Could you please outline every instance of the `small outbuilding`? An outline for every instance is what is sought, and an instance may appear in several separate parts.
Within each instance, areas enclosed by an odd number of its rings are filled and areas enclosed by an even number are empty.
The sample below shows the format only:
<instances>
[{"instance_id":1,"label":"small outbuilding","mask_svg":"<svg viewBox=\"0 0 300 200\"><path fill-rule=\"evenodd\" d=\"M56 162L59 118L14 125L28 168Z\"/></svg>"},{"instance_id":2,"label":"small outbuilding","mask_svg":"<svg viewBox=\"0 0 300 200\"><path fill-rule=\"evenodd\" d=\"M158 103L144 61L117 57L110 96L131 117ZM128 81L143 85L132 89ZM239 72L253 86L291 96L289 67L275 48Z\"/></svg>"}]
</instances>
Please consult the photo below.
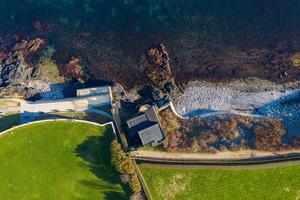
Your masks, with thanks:
<instances>
[{"instance_id":1,"label":"small outbuilding","mask_svg":"<svg viewBox=\"0 0 300 200\"><path fill-rule=\"evenodd\" d=\"M134 140L140 145L144 146L148 144L156 143L164 139L164 135L157 116L155 111L153 107L150 107L146 112L138 116L127 121L127 123L129 130L129 137Z\"/></svg>"}]
</instances>

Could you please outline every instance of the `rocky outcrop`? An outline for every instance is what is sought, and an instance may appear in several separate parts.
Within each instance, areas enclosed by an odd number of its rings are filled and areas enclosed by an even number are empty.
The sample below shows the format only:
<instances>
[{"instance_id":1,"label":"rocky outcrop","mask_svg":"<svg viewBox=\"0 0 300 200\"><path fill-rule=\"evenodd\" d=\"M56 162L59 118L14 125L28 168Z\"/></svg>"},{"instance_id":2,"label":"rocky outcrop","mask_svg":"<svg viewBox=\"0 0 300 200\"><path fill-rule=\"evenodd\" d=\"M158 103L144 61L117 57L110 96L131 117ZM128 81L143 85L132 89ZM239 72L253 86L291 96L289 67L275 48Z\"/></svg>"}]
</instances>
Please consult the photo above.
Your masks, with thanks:
<instances>
[{"instance_id":1,"label":"rocky outcrop","mask_svg":"<svg viewBox=\"0 0 300 200\"><path fill-rule=\"evenodd\" d=\"M11 96L11 95L15 96L18 94L17 96L27 97L34 93L35 88L28 87L28 83L36 78L37 70L33 66L29 64L33 54L37 53L45 44L45 40L38 38L31 40L24 40L20 42L15 44L12 48L3 48L7 51L1 53L0 72L0 95L2 96L6 95Z\"/></svg>"},{"instance_id":2,"label":"rocky outcrop","mask_svg":"<svg viewBox=\"0 0 300 200\"><path fill-rule=\"evenodd\" d=\"M75 79L80 81L83 82L83 80L87 78L86 75L86 73L84 73L84 69L85 69L84 65L83 65L80 57L74 57L70 59L68 63L63 66L62 70L62 74L68 79Z\"/></svg>"},{"instance_id":3,"label":"rocky outcrop","mask_svg":"<svg viewBox=\"0 0 300 200\"><path fill-rule=\"evenodd\" d=\"M153 83L153 85L167 95L172 95L176 92L177 88L175 83L171 69L169 59L170 61L169 56L166 47L161 43L156 45L155 45L149 49L146 53L145 61L141 63L144 65L145 73L146 77ZM154 92L157 93L157 91Z\"/></svg>"}]
</instances>

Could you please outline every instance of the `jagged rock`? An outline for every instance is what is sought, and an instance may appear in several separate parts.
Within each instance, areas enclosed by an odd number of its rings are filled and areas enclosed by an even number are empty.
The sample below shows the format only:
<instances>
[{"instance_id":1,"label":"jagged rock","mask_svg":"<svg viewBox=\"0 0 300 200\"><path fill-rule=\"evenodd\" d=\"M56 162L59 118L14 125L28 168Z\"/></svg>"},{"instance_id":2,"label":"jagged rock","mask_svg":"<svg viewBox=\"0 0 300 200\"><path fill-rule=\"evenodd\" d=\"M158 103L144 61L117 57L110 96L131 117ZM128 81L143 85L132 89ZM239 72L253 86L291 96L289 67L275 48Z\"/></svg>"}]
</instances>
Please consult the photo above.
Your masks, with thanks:
<instances>
[{"instance_id":1,"label":"jagged rock","mask_svg":"<svg viewBox=\"0 0 300 200\"><path fill-rule=\"evenodd\" d=\"M32 40L23 40L19 43L16 43L12 49L11 51L13 54L17 54L22 56L24 58L28 56L28 55L33 53L39 50L43 46L44 46L46 42L42 39L40 38L36 38Z\"/></svg>"},{"instance_id":2,"label":"jagged rock","mask_svg":"<svg viewBox=\"0 0 300 200\"><path fill-rule=\"evenodd\" d=\"M134 92L129 92L125 90L121 84L115 83L112 88L113 101L119 106L121 101L133 102L140 98L141 97Z\"/></svg>"},{"instance_id":3,"label":"jagged rock","mask_svg":"<svg viewBox=\"0 0 300 200\"><path fill-rule=\"evenodd\" d=\"M167 52L166 47L161 43L149 49L147 53L147 57L150 63L150 64L155 65L159 67L164 67L169 68L169 56Z\"/></svg>"},{"instance_id":4,"label":"jagged rock","mask_svg":"<svg viewBox=\"0 0 300 200\"><path fill-rule=\"evenodd\" d=\"M7 50L7 54L2 52L2 56L0 68L0 91L2 95L14 94L13 96L19 92L19 96L27 97L34 94L35 88L28 87L28 83L36 78L37 72L34 66L28 64L29 57L34 53L40 50L44 46L45 42L43 39L37 38L32 40L23 40L20 42L15 44L12 48Z\"/></svg>"},{"instance_id":5,"label":"jagged rock","mask_svg":"<svg viewBox=\"0 0 300 200\"><path fill-rule=\"evenodd\" d=\"M145 72L146 76L150 79L155 86L164 93L171 95L176 91L177 87L174 80L169 61L169 55L168 55L166 47L161 43L156 45L149 49L146 53L146 57L148 62L145 66Z\"/></svg>"},{"instance_id":6,"label":"jagged rock","mask_svg":"<svg viewBox=\"0 0 300 200\"><path fill-rule=\"evenodd\" d=\"M156 101L160 100L164 98L164 95L162 91L155 87L151 86L148 86L150 85L144 87L138 92L143 96L149 98L150 98L155 101Z\"/></svg>"},{"instance_id":7,"label":"jagged rock","mask_svg":"<svg viewBox=\"0 0 300 200\"><path fill-rule=\"evenodd\" d=\"M87 78L86 75L86 73L84 73L85 69L84 65L83 65L80 57L72 57L69 62L63 66L62 73L66 78L71 79L75 79L80 81L81 82Z\"/></svg>"}]
</instances>

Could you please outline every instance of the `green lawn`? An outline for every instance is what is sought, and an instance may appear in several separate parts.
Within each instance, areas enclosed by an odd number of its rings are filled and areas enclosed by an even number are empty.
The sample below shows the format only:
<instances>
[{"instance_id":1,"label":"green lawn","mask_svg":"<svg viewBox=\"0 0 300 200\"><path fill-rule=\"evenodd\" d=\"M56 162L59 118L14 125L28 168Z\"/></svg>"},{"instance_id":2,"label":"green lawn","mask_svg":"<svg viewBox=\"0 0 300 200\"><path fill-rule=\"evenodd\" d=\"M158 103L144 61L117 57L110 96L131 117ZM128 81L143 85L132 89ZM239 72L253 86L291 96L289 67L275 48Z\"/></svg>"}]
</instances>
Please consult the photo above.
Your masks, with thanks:
<instances>
[{"instance_id":1,"label":"green lawn","mask_svg":"<svg viewBox=\"0 0 300 200\"><path fill-rule=\"evenodd\" d=\"M278 200L287 200L291 199L295 200L300 199L300 164L294 165L269 168L243 169L238 170L226 169L185 169L163 168L140 164L139 167L145 179L154 200L174 199L179 200L199 200L203 199L208 200L223 200L250 199L259 200L263 199Z\"/></svg>"},{"instance_id":2,"label":"green lawn","mask_svg":"<svg viewBox=\"0 0 300 200\"><path fill-rule=\"evenodd\" d=\"M29 126L20 128L0 137L0 199L11 200L81 200L106 199L111 200L120 199L129 199L130 192L128 188L124 188L119 182L119 177L110 163L110 142L112 139L112 135L110 127L100 127L83 123L61 122L48 122L40 124L33 124Z\"/></svg>"}]
</instances>

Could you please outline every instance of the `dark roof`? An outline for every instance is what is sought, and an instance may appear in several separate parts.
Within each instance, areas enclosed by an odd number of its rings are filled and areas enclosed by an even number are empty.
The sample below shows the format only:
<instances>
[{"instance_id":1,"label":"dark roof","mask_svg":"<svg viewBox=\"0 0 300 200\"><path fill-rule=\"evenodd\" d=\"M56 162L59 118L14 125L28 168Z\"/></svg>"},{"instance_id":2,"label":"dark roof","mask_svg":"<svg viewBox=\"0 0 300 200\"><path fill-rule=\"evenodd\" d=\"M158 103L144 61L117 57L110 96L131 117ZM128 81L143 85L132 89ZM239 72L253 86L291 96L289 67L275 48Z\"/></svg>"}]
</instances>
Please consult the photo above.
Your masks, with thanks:
<instances>
[{"instance_id":1,"label":"dark roof","mask_svg":"<svg viewBox=\"0 0 300 200\"><path fill-rule=\"evenodd\" d=\"M163 139L163 135L162 130L159 124L158 119L155 112L153 107L151 107L143 114L131 119L127 121L127 124L130 130L130 136L132 137L139 136L140 139L143 145L145 145L153 142L157 142Z\"/></svg>"},{"instance_id":2,"label":"dark roof","mask_svg":"<svg viewBox=\"0 0 300 200\"><path fill-rule=\"evenodd\" d=\"M153 125L138 132L140 138L143 145L152 143L153 142L157 142L162 140L163 139L163 135L159 124L157 123Z\"/></svg>"}]
</instances>

